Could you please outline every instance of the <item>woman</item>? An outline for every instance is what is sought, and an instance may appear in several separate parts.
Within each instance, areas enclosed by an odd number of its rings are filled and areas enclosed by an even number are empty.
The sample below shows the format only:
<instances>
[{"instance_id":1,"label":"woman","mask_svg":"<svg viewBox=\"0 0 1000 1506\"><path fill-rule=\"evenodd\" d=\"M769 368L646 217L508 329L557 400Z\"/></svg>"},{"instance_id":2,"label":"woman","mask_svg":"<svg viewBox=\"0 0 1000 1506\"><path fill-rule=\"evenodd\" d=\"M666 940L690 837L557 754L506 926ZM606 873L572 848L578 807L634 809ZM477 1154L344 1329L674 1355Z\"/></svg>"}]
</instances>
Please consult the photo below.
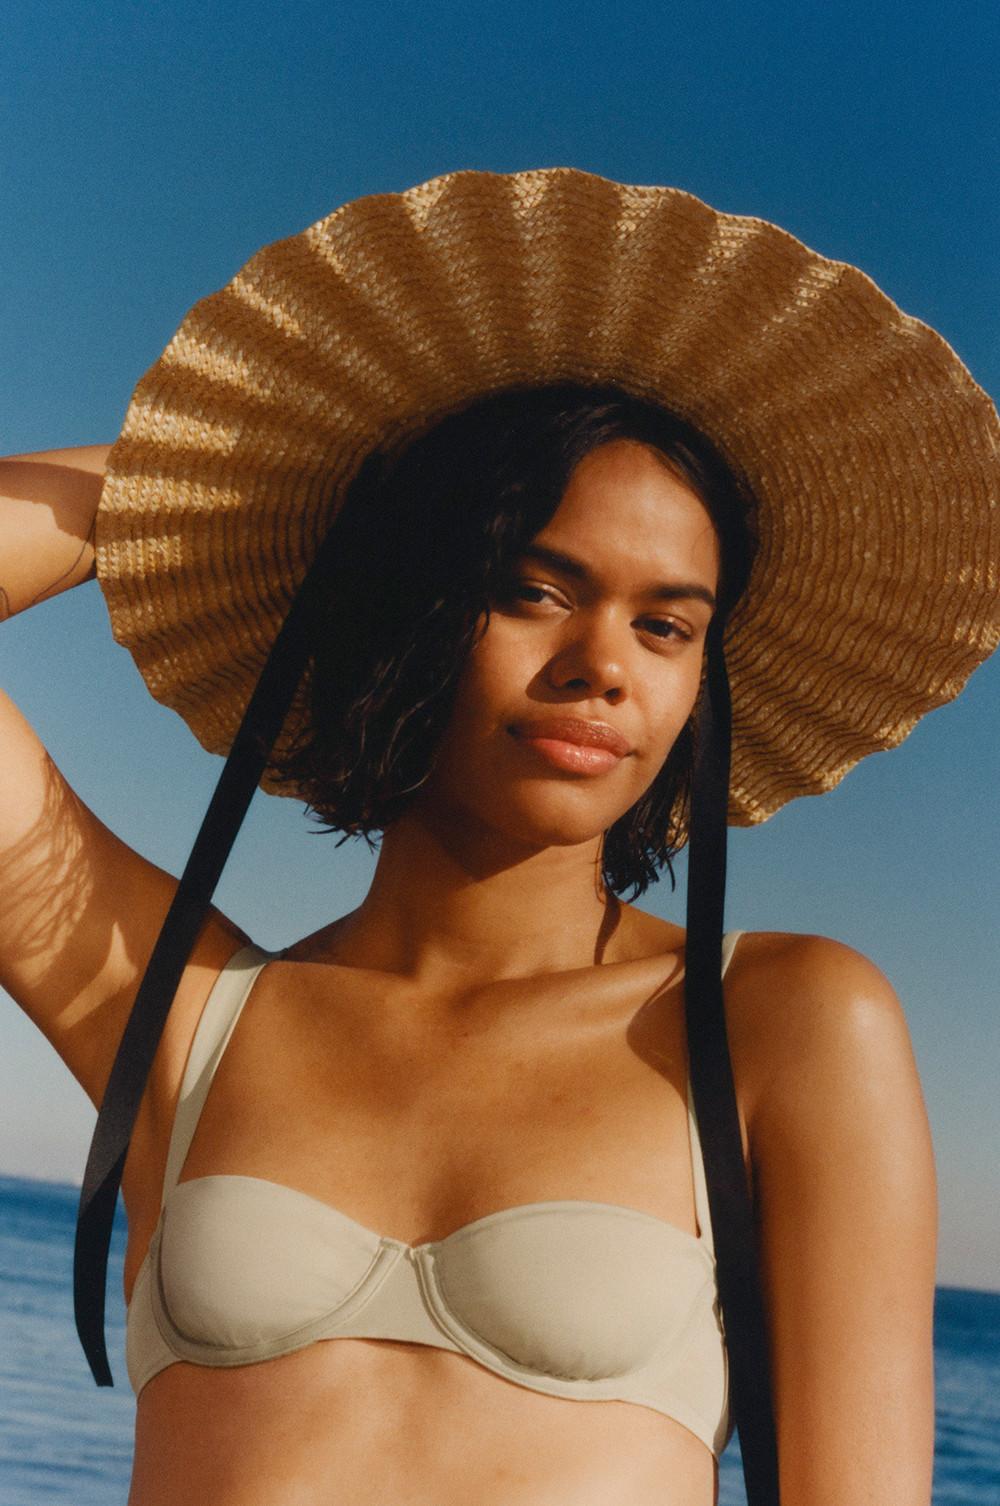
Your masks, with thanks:
<instances>
[{"instance_id":1,"label":"woman","mask_svg":"<svg viewBox=\"0 0 1000 1506\"><path fill-rule=\"evenodd\" d=\"M332 830L382 836L372 889L359 908L272 957L214 908L200 922L151 1064L124 1166L130 1376L139 1393L132 1506L190 1498L221 1503L549 1503L708 1506L731 1419L713 1249L726 1234L710 1207L689 1075L686 933L631 906L684 837L711 759L723 626L736 707L730 820L759 821L793 795L830 787L863 752L898 741L922 710L948 696L992 646L982 493L995 476L993 412L950 351L853 274L759 223L722 216L671 190L639 190L560 170L507 178L468 173L357 205L257 257L225 292L199 306L138 391L116 451L24 458L4 471L13 498L33 489L51 519L12 547L10 610L95 574L92 528L103 474L97 566L115 626L160 698L180 707L206 745L226 750L291 598L299 605L306 674L274 753L260 744L265 787L300 794ZM753 1190L784 1506L930 1500L935 1181L927 1125L903 1016L887 979L852 949L822 937L730 933L721 957L742 1158ZM34 875L0 948L0 977L100 1106L125 1026L179 885L116 838L69 791L14 708L5 702L7 875ZM961 562L926 563L962 516ZM919 465L899 442L920 431Z\"/></svg>"}]
</instances>

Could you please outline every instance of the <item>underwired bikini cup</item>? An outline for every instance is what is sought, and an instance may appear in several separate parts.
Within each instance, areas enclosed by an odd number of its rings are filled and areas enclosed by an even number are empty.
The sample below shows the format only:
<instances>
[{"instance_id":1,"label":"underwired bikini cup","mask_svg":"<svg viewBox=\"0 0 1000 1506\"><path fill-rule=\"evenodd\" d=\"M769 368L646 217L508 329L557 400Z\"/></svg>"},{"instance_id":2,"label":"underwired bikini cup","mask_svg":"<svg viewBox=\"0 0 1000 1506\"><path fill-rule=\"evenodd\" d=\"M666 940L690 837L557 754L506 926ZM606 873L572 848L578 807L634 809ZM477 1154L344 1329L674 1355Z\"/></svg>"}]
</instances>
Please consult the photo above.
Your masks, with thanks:
<instances>
[{"instance_id":1,"label":"underwired bikini cup","mask_svg":"<svg viewBox=\"0 0 1000 1506\"><path fill-rule=\"evenodd\" d=\"M441 1239L413 1246L370 1230L325 1202L280 1184L250 1176L212 1175L177 1183L215 1071L258 974L276 955L251 945L234 954L217 979L199 1021L188 1059L170 1143L159 1222L136 1281L127 1316L126 1353L129 1378L137 1396L155 1374L178 1360L216 1368L253 1364L325 1340L346 1337L403 1340L453 1351L530 1390L576 1400L623 1400L654 1409L684 1425L718 1456L729 1439L726 1353L719 1310L705 1176L690 1086L688 1112L698 1236L636 1209L607 1203L567 1199L526 1204L489 1213ZM724 969L728 964L740 932L725 936Z\"/></svg>"}]
</instances>

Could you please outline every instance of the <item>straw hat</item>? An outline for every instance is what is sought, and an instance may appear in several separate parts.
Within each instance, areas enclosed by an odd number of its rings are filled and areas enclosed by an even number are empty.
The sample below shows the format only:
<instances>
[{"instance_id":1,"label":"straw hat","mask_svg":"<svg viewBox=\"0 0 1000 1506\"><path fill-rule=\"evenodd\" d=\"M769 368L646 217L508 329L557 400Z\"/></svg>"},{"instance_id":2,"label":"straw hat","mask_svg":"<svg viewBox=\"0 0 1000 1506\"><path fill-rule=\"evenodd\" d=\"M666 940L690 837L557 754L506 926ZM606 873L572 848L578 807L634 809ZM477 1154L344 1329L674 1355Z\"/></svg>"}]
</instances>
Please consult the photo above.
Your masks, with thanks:
<instances>
[{"instance_id":1,"label":"straw hat","mask_svg":"<svg viewBox=\"0 0 1000 1506\"><path fill-rule=\"evenodd\" d=\"M769 222L719 212L679 189L626 185L561 167L513 174L455 172L405 191L356 199L296 236L263 248L225 288L198 303L136 390L109 462L97 519L97 569L116 639L130 650L153 696L180 713L208 751L227 753L275 634L361 460L377 443L400 440L432 419L503 386L564 380L612 384L670 407L702 428L747 477L760 502L760 548L748 592L729 624L725 646L734 703L729 823L760 823L793 797L830 790L863 755L898 744L924 712L952 698L1000 639L1000 436L995 408L948 345L930 328L902 312L857 268L824 258ZM284 748L305 714L298 696L277 747Z\"/></svg>"}]
</instances>

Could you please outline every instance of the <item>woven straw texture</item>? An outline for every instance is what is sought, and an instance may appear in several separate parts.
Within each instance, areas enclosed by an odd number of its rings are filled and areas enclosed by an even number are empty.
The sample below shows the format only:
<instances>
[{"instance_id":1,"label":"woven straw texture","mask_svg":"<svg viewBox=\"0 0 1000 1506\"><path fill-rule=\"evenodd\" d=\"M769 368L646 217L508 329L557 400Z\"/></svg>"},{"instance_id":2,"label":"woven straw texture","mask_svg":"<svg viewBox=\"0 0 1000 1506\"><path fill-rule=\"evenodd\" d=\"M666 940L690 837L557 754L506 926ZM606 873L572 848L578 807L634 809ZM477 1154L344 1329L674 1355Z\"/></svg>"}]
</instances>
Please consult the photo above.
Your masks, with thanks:
<instances>
[{"instance_id":1,"label":"woven straw texture","mask_svg":"<svg viewBox=\"0 0 1000 1506\"><path fill-rule=\"evenodd\" d=\"M821 257L769 222L720 213L679 189L627 186L569 168L512 173L455 172L404 192L357 199L301 233L262 249L224 289L198 303L136 390L110 461L97 519L97 569L116 639L130 650L153 696L180 713L208 751L226 754L281 620L364 455L378 442L397 440L472 398L512 384L571 380L613 383L669 406L703 428L743 471L761 500L761 545L749 591L725 640L735 708L730 824L757 824L794 797L830 790L863 755L899 744L923 713L951 699L1000 639L1000 438L995 408L940 336L896 307L859 269ZM284 748L305 712L299 696L278 746Z\"/></svg>"}]
</instances>

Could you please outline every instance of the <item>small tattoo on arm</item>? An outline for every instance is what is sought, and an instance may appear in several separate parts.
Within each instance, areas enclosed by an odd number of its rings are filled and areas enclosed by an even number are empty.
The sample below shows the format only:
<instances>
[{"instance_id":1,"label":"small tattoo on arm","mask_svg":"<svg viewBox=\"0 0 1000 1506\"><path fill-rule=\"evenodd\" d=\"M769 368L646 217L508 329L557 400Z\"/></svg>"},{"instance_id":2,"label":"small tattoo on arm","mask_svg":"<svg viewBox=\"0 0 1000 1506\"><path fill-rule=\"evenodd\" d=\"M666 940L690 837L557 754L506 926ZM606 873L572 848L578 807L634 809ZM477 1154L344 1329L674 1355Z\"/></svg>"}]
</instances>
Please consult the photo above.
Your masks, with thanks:
<instances>
[{"instance_id":1,"label":"small tattoo on arm","mask_svg":"<svg viewBox=\"0 0 1000 1506\"><path fill-rule=\"evenodd\" d=\"M59 575L48 587L44 588L25 604L25 609L35 604L55 591L59 584L74 572L77 566L93 536L96 522L96 512L86 536L77 555L70 566ZM5 603L8 608L10 604L5 597Z\"/></svg>"}]
</instances>

